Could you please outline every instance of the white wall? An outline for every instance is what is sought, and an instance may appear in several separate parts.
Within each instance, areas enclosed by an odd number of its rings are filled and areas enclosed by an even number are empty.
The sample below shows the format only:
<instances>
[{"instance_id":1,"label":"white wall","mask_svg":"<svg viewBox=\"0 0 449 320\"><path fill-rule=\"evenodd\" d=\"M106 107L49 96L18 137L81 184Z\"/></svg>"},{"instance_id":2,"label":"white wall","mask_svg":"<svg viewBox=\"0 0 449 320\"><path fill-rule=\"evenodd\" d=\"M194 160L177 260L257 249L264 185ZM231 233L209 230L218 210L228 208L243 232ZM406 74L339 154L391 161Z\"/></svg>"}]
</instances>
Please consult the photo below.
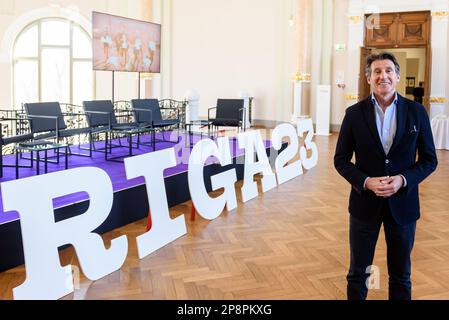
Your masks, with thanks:
<instances>
[{"instance_id":1,"label":"white wall","mask_svg":"<svg viewBox=\"0 0 449 320\"><path fill-rule=\"evenodd\" d=\"M289 11L294 9L289 0L188 0L172 0L171 9L172 16L171 21L172 52L171 77L172 96L176 98L182 97L187 90L192 89L198 91L200 98L200 117L207 117L207 109L216 106L216 98L235 98L240 90L247 90L254 99L253 119L288 121L292 111L292 75L296 72L293 39L294 29L288 25Z\"/></svg>"}]
</instances>

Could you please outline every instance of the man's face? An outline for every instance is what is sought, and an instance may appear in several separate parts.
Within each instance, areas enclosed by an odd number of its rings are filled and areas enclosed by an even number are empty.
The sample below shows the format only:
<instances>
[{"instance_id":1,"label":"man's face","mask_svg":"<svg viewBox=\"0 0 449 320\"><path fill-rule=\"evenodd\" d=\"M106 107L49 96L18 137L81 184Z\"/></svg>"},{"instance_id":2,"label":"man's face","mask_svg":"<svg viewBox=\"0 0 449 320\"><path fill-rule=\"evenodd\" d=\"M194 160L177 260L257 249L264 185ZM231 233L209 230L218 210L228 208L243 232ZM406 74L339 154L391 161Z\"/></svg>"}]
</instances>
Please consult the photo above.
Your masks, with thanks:
<instances>
[{"instance_id":1,"label":"man's face","mask_svg":"<svg viewBox=\"0 0 449 320\"><path fill-rule=\"evenodd\" d=\"M378 60L374 61L371 65L371 75L367 79L373 93L380 96L386 96L394 94L396 90L396 86L400 79L400 75L396 73L394 64L391 60L385 59L387 60Z\"/></svg>"}]
</instances>

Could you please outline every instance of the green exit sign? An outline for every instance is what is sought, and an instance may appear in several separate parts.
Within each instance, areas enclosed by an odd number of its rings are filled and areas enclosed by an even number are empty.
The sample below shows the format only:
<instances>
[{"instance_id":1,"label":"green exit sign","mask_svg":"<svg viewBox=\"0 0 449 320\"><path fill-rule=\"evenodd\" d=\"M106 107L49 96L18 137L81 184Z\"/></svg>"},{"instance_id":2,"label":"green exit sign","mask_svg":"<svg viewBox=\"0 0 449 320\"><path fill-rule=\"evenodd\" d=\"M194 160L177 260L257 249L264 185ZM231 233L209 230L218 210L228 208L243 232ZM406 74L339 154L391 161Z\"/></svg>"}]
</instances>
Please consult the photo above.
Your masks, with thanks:
<instances>
[{"instance_id":1,"label":"green exit sign","mask_svg":"<svg viewBox=\"0 0 449 320\"><path fill-rule=\"evenodd\" d=\"M346 50L346 44L342 43L338 44L335 44L335 51L338 52L342 52Z\"/></svg>"}]
</instances>

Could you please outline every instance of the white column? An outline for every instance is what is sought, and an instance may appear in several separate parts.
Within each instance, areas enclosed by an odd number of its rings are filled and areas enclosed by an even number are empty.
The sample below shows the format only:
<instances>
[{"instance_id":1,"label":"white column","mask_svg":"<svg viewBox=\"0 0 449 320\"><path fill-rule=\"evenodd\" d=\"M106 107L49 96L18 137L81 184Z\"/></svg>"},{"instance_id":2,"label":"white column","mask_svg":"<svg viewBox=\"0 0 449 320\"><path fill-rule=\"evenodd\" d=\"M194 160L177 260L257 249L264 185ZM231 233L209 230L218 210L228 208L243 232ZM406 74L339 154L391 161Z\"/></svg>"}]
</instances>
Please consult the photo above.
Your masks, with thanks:
<instances>
[{"instance_id":1,"label":"white column","mask_svg":"<svg viewBox=\"0 0 449 320\"><path fill-rule=\"evenodd\" d=\"M312 46L311 71L311 98L310 115L315 123L315 117L317 98L316 91L317 93L317 88L320 82L322 59L321 60L322 52L323 28L323 0L314 0L312 4L313 19L312 26L313 37Z\"/></svg>"},{"instance_id":2,"label":"white column","mask_svg":"<svg viewBox=\"0 0 449 320\"><path fill-rule=\"evenodd\" d=\"M148 91L152 95L146 95L146 97L158 98L162 98L162 78L161 74L162 72L162 68L165 68L165 64L161 66L161 73L156 74L152 74L148 79L145 79L145 85L151 87ZM162 17L162 0L152 0L152 20L150 21L157 23L161 23ZM161 63L163 63L170 57L164 53L165 47L161 51ZM162 30L162 37L164 37L165 30ZM164 39L160 39L162 40L162 46L164 46Z\"/></svg>"},{"instance_id":3,"label":"white column","mask_svg":"<svg viewBox=\"0 0 449 320\"><path fill-rule=\"evenodd\" d=\"M448 20L449 10L447 3L445 8L438 7L437 9L432 10L432 36L431 40L432 56L431 88L430 97L430 118L443 114L449 114L447 101L448 97L447 86L448 88L448 40L448 30L449 24Z\"/></svg>"},{"instance_id":4,"label":"white column","mask_svg":"<svg viewBox=\"0 0 449 320\"><path fill-rule=\"evenodd\" d=\"M188 90L184 95L184 99L188 101L188 104L186 112L186 123L188 123L192 121L198 120L199 108L199 101L200 97L198 92L195 90Z\"/></svg>"},{"instance_id":5,"label":"white column","mask_svg":"<svg viewBox=\"0 0 449 320\"><path fill-rule=\"evenodd\" d=\"M291 120L291 124L295 124L298 118L301 114L301 110L302 104L301 106L302 98L302 81L295 81L294 79L293 83L294 87L293 98L293 112Z\"/></svg>"},{"instance_id":6,"label":"white column","mask_svg":"<svg viewBox=\"0 0 449 320\"><path fill-rule=\"evenodd\" d=\"M312 40L313 36L312 31L312 10L313 4L312 0L297 0L295 31L295 47L294 49L297 57L296 66L297 71L293 78L292 84L293 88L293 108L291 118L291 123L296 125L299 118L309 113L310 98L306 101L303 96L310 97L311 67L312 53Z\"/></svg>"},{"instance_id":7,"label":"white column","mask_svg":"<svg viewBox=\"0 0 449 320\"><path fill-rule=\"evenodd\" d=\"M292 124L296 125L298 118L299 118L306 115L305 109L302 103L303 99L304 85L310 83L310 75L307 75L303 76L298 76L298 77L294 79L293 83L294 87L294 106L293 113L291 121Z\"/></svg>"},{"instance_id":8,"label":"white column","mask_svg":"<svg viewBox=\"0 0 449 320\"><path fill-rule=\"evenodd\" d=\"M312 101L310 113L316 124L316 115L318 99L317 93L319 85L329 85L331 80L332 43L333 41L333 2L324 0L313 0L313 15L314 19L313 24L312 63L312 74L311 87Z\"/></svg>"},{"instance_id":9,"label":"white column","mask_svg":"<svg viewBox=\"0 0 449 320\"><path fill-rule=\"evenodd\" d=\"M316 135L321 135L326 136L330 135L330 109L331 85L318 85L317 90L316 121Z\"/></svg>"},{"instance_id":10,"label":"white column","mask_svg":"<svg viewBox=\"0 0 449 320\"><path fill-rule=\"evenodd\" d=\"M251 127L251 124L249 120L249 98L250 96L248 92L244 90L242 90L238 93L238 97L244 100L244 113L245 111L244 118L244 128L247 129Z\"/></svg>"},{"instance_id":11,"label":"white column","mask_svg":"<svg viewBox=\"0 0 449 320\"><path fill-rule=\"evenodd\" d=\"M364 37L364 19L363 10L360 1L352 0L349 5L347 17L348 21L348 35L347 58L346 69L345 74L347 75L346 79L346 107L350 106L357 102L359 98L358 96L359 90L358 86L359 80L359 76L364 76L364 74L360 74L360 47L362 47L364 42L363 35Z\"/></svg>"},{"instance_id":12,"label":"white column","mask_svg":"<svg viewBox=\"0 0 449 320\"><path fill-rule=\"evenodd\" d=\"M171 37L172 31L172 25L171 21L172 15L172 0L161 0L161 12L162 34L162 46L161 51L162 55L161 60L161 98L171 98L172 92L172 72L171 68L172 60L172 41Z\"/></svg>"}]
</instances>

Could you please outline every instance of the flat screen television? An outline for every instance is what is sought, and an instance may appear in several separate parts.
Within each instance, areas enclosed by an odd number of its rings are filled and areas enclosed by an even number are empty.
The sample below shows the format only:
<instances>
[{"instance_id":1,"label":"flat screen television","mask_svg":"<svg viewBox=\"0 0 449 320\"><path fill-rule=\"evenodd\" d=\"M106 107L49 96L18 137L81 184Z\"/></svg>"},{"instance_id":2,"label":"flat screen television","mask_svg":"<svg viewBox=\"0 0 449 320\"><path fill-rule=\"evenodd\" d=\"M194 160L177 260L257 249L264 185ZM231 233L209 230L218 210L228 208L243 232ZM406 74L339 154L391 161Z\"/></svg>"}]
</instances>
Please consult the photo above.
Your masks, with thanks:
<instances>
[{"instance_id":1,"label":"flat screen television","mask_svg":"<svg viewBox=\"0 0 449 320\"><path fill-rule=\"evenodd\" d=\"M93 42L93 70L135 72L160 73L161 46L161 26L160 24L132 19L98 12L92 12Z\"/></svg>"}]
</instances>

